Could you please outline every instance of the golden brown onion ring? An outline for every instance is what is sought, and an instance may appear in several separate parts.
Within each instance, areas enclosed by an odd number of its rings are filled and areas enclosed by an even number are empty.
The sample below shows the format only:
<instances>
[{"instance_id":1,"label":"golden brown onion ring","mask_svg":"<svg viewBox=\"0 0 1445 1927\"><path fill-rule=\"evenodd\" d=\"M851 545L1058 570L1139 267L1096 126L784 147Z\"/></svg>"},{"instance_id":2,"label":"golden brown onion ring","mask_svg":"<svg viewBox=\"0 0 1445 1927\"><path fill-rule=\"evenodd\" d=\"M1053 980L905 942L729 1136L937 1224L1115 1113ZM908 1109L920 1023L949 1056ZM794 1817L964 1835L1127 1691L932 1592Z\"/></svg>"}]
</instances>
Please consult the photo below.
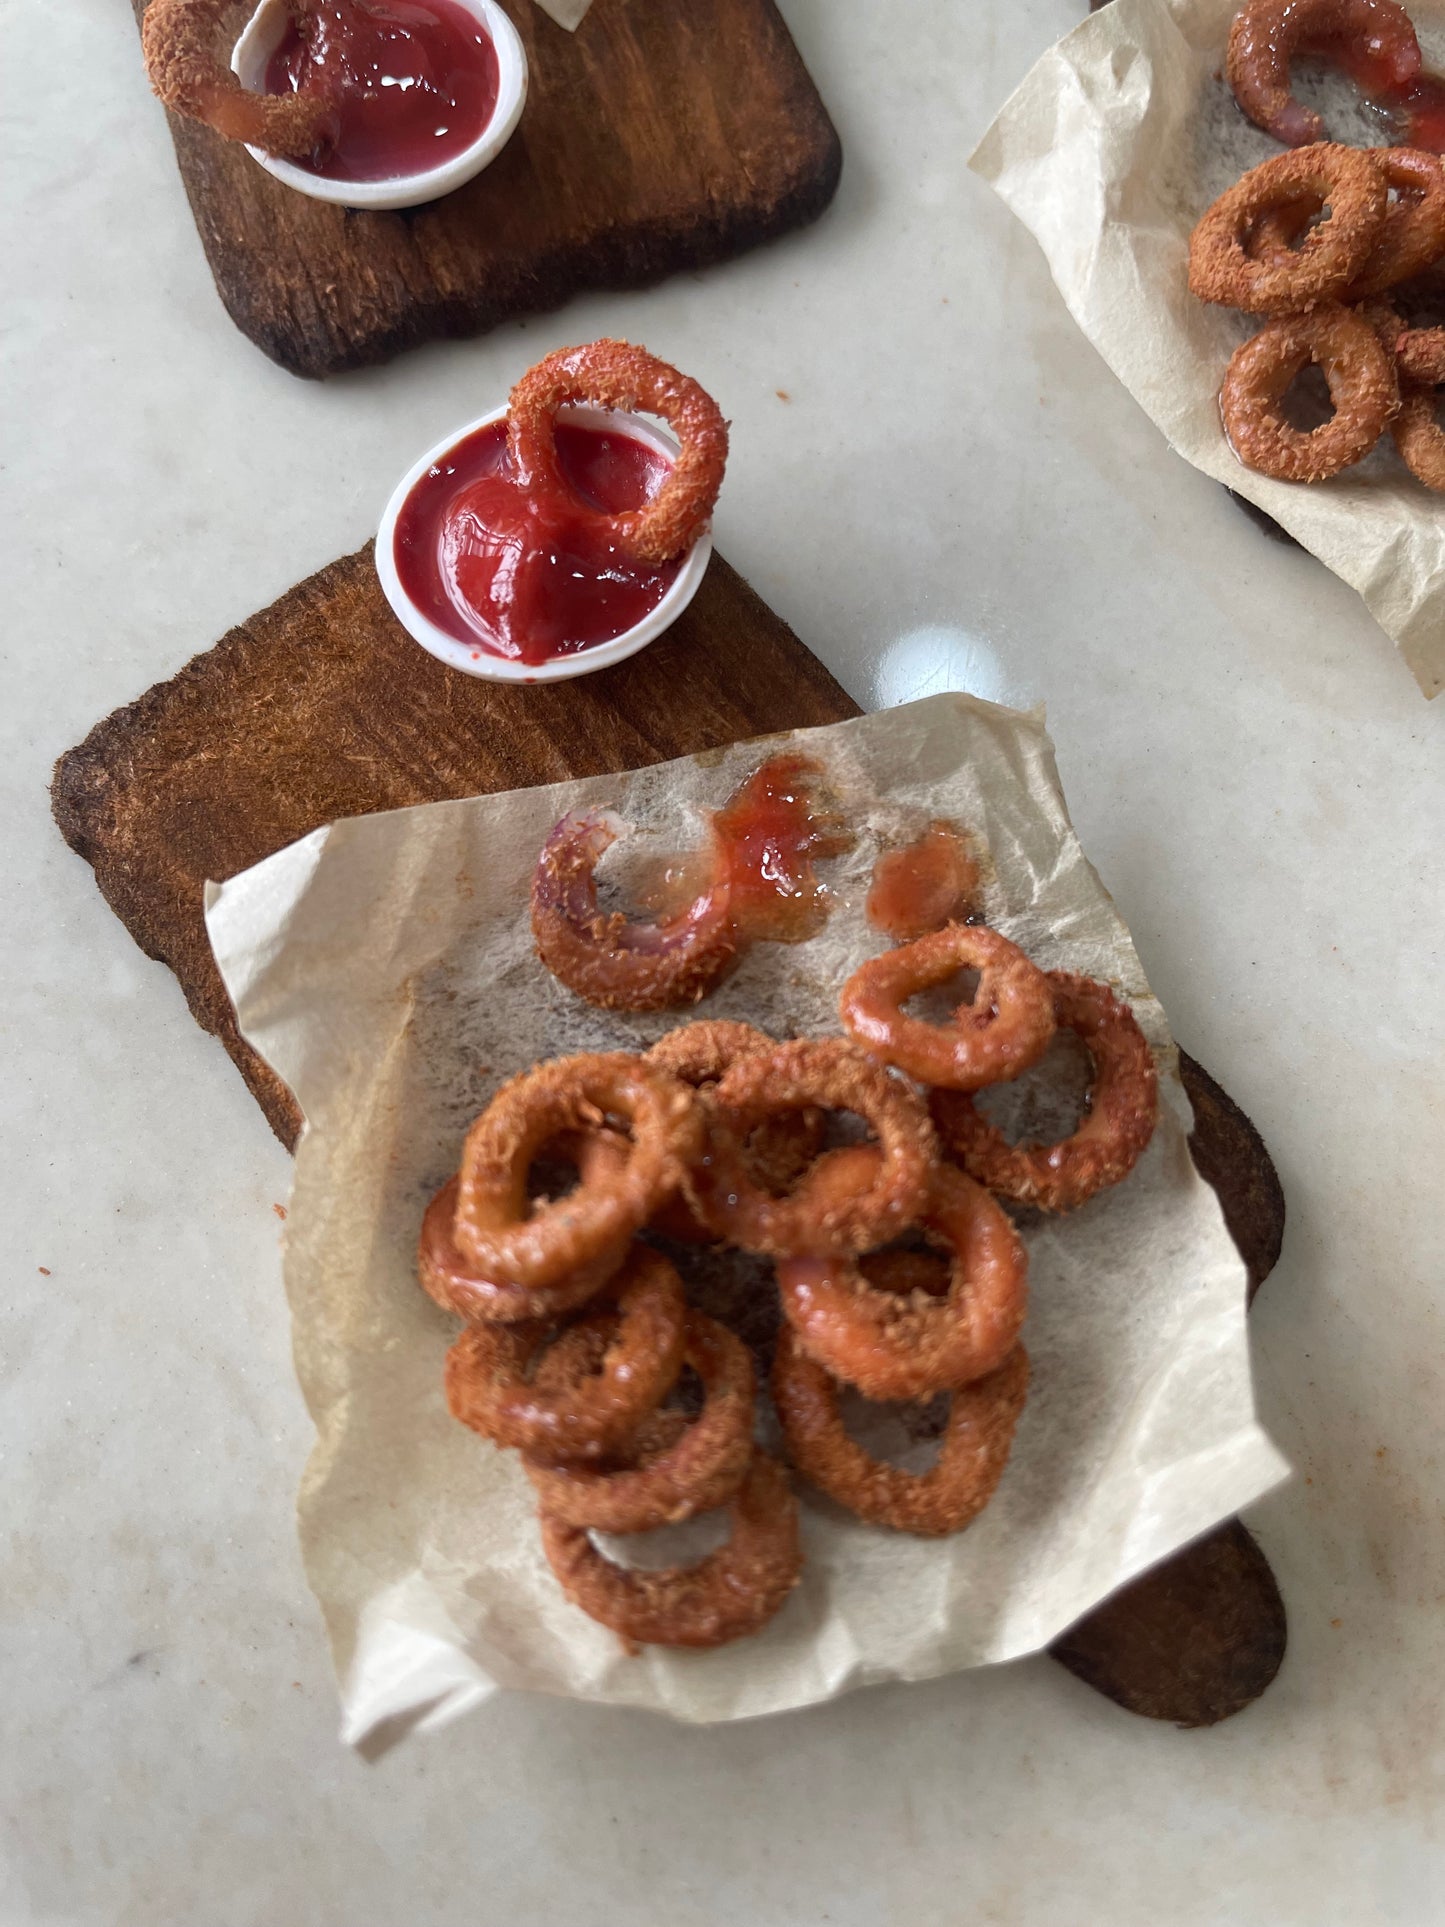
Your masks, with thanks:
<instances>
[{"instance_id":1,"label":"golden brown onion ring","mask_svg":"<svg viewBox=\"0 0 1445 1927\"><path fill-rule=\"evenodd\" d=\"M1388 200L1385 177L1368 152L1333 144L1321 144L1274 157L1244 175L1206 210L1192 233L1189 250L1189 286L1197 298L1254 313L1296 312L1339 298L1361 272L1383 231ZM1262 219L1286 209L1291 221L1305 208L1315 212L1328 205L1330 215L1309 231L1297 249L1270 248L1253 255Z\"/></svg>"},{"instance_id":2,"label":"golden brown onion ring","mask_svg":"<svg viewBox=\"0 0 1445 1927\"><path fill-rule=\"evenodd\" d=\"M839 1384L805 1351L792 1327L783 1327L770 1382L790 1458L801 1474L828 1496L871 1524L925 1536L941 1536L962 1530L986 1507L1003 1475L1027 1392L1029 1369L1025 1349L1017 1346L997 1370L952 1392L939 1458L929 1472L916 1474L873 1458L847 1433L839 1407Z\"/></svg>"},{"instance_id":3,"label":"golden brown onion ring","mask_svg":"<svg viewBox=\"0 0 1445 1927\"><path fill-rule=\"evenodd\" d=\"M1445 493L1445 430L1441 427L1439 414L1442 395L1436 388L1412 388L1406 390L1400 411L1393 424L1394 439L1401 456L1413 475L1433 491Z\"/></svg>"},{"instance_id":4,"label":"golden brown onion ring","mask_svg":"<svg viewBox=\"0 0 1445 1927\"><path fill-rule=\"evenodd\" d=\"M454 1242L463 1255L483 1276L532 1291L559 1286L580 1268L610 1261L609 1275L619 1265L631 1239L678 1186L683 1171L702 1151L703 1123L695 1095L683 1084L626 1052L584 1055L542 1064L506 1083L468 1133L461 1159ZM631 1130L626 1166L605 1180L583 1177L575 1190L552 1202L530 1206L526 1182L533 1159L552 1141L599 1126L608 1116L620 1118Z\"/></svg>"},{"instance_id":5,"label":"golden brown onion ring","mask_svg":"<svg viewBox=\"0 0 1445 1927\"><path fill-rule=\"evenodd\" d=\"M949 1251L948 1296L939 1299L929 1290L877 1288L859 1264L846 1258L783 1260L776 1267L783 1309L801 1344L829 1373L875 1400L917 1400L995 1371L1018 1341L1027 1305L1027 1254L1010 1221L988 1193L958 1170L942 1164L933 1172L928 1201L917 1222ZM874 1176L879 1154L868 1146L825 1154L809 1175L804 1188L809 1195L866 1188Z\"/></svg>"},{"instance_id":6,"label":"golden brown onion ring","mask_svg":"<svg viewBox=\"0 0 1445 1927\"><path fill-rule=\"evenodd\" d=\"M1375 329L1359 315L1340 307L1326 307L1309 314L1275 318L1236 351L1228 366L1220 394L1221 419L1233 451L1243 465L1282 481L1312 482L1328 479L1368 454L1399 409L1399 391L1393 364ZM1286 419L1279 406L1298 374L1311 363L1321 367L1336 411L1329 420L1312 430L1299 429Z\"/></svg>"},{"instance_id":7,"label":"golden brown onion ring","mask_svg":"<svg viewBox=\"0 0 1445 1927\"><path fill-rule=\"evenodd\" d=\"M454 1237L459 1182L454 1176L434 1195L424 1215L418 1249L418 1281L429 1296L444 1309L468 1321L513 1322L555 1318L585 1302L605 1285L621 1261L621 1254L608 1248L546 1288L530 1289L488 1276L460 1251Z\"/></svg>"},{"instance_id":8,"label":"golden brown onion ring","mask_svg":"<svg viewBox=\"0 0 1445 1927\"><path fill-rule=\"evenodd\" d=\"M704 1404L698 1417L678 1430L666 1425L659 1449L622 1454L618 1463L598 1465L543 1462L529 1452L523 1461L543 1511L561 1523L619 1533L637 1532L681 1521L730 1500L743 1479L751 1459L755 1379L751 1357L739 1339L725 1327L695 1310L687 1313L683 1357L702 1381ZM589 1348L585 1333L565 1334L547 1358L545 1383L563 1400L589 1385ZM664 1422L675 1415L661 1412Z\"/></svg>"},{"instance_id":9,"label":"golden brown onion ring","mask_svg":"<svg viewBox=\"0 0 1445 1927\"><path fill-rule=\"evenodd\" d=\"M866 962L845 982L838 1008L845 1029L861 1046L925 1084L969 1090L1014 1078L1041 1057L1054 1031L1053 1002L1044 974L1010 941L984 925L952 925ZM939 1026L908 1015L902 1006L921 991L937 987L967 967L979 970L980 979L973 1003L959 1006L950 1022Z\"/></svg>"},{"instance_id":10,"label":"golden brown onion ring","mask_svg":"<svg viewBox=\"0 0 1445 1927\"><path fill-rule=\"evenodd\" d=\"M577 995L600 1008L639 1011L672 1008L699 1001L731 967L737 951L726 874L720 871L686 910L659 922L630 921L621 912L603 913L597 905L595 867L626 826L610 810L590 809L570 812L552 830L534 873L531 897L531 922L538 955L547 969Z\"/></svg>"},{"instance_id":11,"label":"golden brown onion ring","mask_svg":"<svg viewBox=\"0 0 1445 1927\"><path fill-rule=\"evenodd\" d=\"M692 1191L699 1210L721 1237L747 1251L777 1257L833 1255L881 1244L905 1230L923 1207L938 1145L925 1110L913 1091L854 1046L840 1039L817 1042L798 1040L738 1060L716 1087L709 1151L692 1173ZM845 1111L861 1116L873 1129L882 1154L874 1184L845 1198L810 1201L804 1190L776 1198L761 1186L748 1166L746 1145L754 1129L770 1115L813 1109Z\"/></svg>"},{"instance_id":12,"label":"golden brown onion ring","mask_svg":"<svg viewBox=\"0 0 1445 1927\"><path fill-rule=\"evenodd\" d=\"M558 1390L546 1389L528 1374L553 1332L548 1322L473 1325L454 1342L447 1356L444 1381L448 1405L454 1417L504 1448L517 1448L548 1462L597 1458L617 1450L670 1392L682 1366L687 1311L681 1282L672 1266L657 1251L634 1245L621 1270L602 1292L616 1310L598 1367Z\"/></svg>"},{"instance_id":13,"label":"golden brown onion ring","mask_svg":"<svg viewBox=\"0 0 1445 1927\"><path fill-rule=\"evenodd\" d=\"M631 1651L642 1644L696 1648L712 1648L760 1631L780 1610L797 1583L802 1565L797 1502L783 1466L762 1452L755 1452L745 1479L729 1505L731 1532L727 1543L694 1567L659 1570L627 1570L610 1563L594 1546L586 1528L566 1524L542 1514L543 1549L567 1597L590 1616L616 1631Z\"/></svg>"},{"instance_id":14,"label":"golden brown onion ring","mask_svg":"<svg viewBox=\"0 0 1445 1927\"><path fill-rule=\"evenodd\" d=\"M1380 63L1382 86L1393 89L1405 87L1420 74L1423 57L1408 13L1394 0L1248 0L1232 22L1226 57L1226 73L1241 109L1255 125L1295 149L1323 138L1322 119L1293 98L1290 75L1291 58L1302 51L1328 58L1332 41L1364 39Z\"/></svg>"},{"instance_id":15,"label":"golden brown onion ring","mask_svg":"<svg viewBox=\"0 0 1445 1927\"><path fill-rule=\"evenodd\" d=\"M1058 1024L1078 1034L1090 1054L1092 1069L1086 1115L1075 1133L1059 1144L1009 1143L964 1093L935 1091L930 1105L945 1148L979 1184L1014 1201L1050 1211L1069 1210L1128 1175L1151 1139L1158 1116L1157 1074L1149 1046L1131 1011L1108 986L1071 973L1048 973L1054 990Z\"/></svg>"},{"instance_id":16,"label":"golden brown onion ring","mask_svg":"<svg viewBox=\"0 0 1445 1927\"><path fill-rule=\"evenodd\" d=\"M510 453L522 485L565 496L572 493L557 460L554 429L556 410L569 404L588 404L628 413L645 412L667 420L681 444L675 463L656 495L640 508L609 515L578 503L578 512L605 532L606 538L632 560L655 565L680 557L696 543L711 517L722 482L728 447L728 427L715 401L693 380L639 346L607 339L556 351L531 368L511 390L508 415Z\"/></svg>"},{"instance_id":17,"label":"golden brown onion ring","mask_svg":"<svg viewBox=\"0 0 1445 1927\"><path fill-rule=\"evenodd\" d=\"M324 146L335 126L335 111L325 98L299 95L255 93L243 88L219 49L218 38L228 16L235 13L235 0L151 0L142 23L143 55L153 90L169 109L209 125L228 140L244 142L282 158L307 159Z\"/></svg>"}]
</instances>

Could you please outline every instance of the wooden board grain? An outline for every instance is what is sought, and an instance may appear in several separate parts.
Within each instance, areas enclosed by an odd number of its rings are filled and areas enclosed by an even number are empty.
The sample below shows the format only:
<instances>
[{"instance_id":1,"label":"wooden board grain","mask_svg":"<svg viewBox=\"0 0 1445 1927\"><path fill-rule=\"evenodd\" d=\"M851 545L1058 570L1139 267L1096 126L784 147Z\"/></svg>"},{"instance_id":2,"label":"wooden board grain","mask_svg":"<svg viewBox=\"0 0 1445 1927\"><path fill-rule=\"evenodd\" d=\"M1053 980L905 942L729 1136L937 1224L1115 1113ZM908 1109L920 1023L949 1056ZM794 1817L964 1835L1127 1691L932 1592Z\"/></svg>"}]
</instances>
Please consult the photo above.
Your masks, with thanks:
<instances>
[{"instance_id":1,"label":"wooden board grain","mask_svg":"<svg viewBox=\"0 0 1445 1927\"><path fill-rule=\"evenodd\" d=\"M715 554L696 600L663 639L624 664L566 684L494 685L457 674L421 651L398 625L380 591L369 545L303 582L166 681L101 723L57 763L51 797L57 823L141 948L175 972L197 1021L221 1039L282 1141L293 1145L300 1120L289 1092L240 1038L206 938L201 905L205 879L222 880L337 817L642 766L778 730L834 723L861 713L838 683L736 573ZM1264 1690L1284 1653L1284 1609L1264 1558L1237 1521L1220 1528L1107 1601L1054 1645L1054 1655L1073 1672L1129 1710L1194 1726L1224 1718ZM1197 1114L1191 1147L1258 1284L1278 1256L1284 1205L1272 1164L1254 1128L1194 1060L1181 1052L1181 1070Z\"/></svg>"},{"instance_id":2,"label":"wooden board grain","mask_svg":"<svg viewBox=\"0 0 1445 1927\"><path fill-rule=\"evenodd\" d=\"M500 0L525 42L530 71L528 100L518 129L496 161L464 187L426 207L396 212L352 210L306 198L268 175L243 149L193 121L169 116L180 170L219 295L236 325L269 356L297 374L318 377L379 362L423 341L482 332L508 319L553 308L581 291L635 287L722 260L816 218L833 198L842 165L839 138L772 0L597 0L574 35L561 30L530 0ZM238 0L234 28L244 24L249 8ZM138 19L147 0L131 0Z\"/></svg>"}]
</instances>

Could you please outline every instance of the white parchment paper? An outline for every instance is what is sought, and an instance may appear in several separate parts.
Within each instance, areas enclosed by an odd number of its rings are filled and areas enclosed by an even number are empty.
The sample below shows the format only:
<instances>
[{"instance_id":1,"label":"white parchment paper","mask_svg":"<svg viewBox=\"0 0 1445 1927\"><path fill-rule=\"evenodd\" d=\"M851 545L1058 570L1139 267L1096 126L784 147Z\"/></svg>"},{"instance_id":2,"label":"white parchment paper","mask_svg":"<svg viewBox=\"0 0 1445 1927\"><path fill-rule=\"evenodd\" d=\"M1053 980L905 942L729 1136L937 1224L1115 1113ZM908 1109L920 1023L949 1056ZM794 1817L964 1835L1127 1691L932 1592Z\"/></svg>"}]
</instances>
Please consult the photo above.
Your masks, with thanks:
<instances>
[{"instance_id":1,"label":"white parchment paper","mask_svg":"<svg viewBox=\"0 0 1445 1927\"><path fill-rule=\"evenodd\" d=\"M536 0L537 4L558 24L568 31L574 31L588 11L593 0Z\"/></svg>"},{"instance_id":2,"label":"white parchment paper","mask_svg":"<svg viewBox=\"0 0 1445 1927\"><path fill-rule=\"evenodd\" d=\"M1445 688L1445 502L1409 475L1387 436L1367 460L1323 484L1289 484L1259 475L1237 462L1222 429L1216 400L1228 359L1258 320L1197 301L1187 289L1187 240L1201 212L1246 170L1284 149L1244 120L1220 71L1236 0L1112 0L1040 59L980 143L970 162L1037 238L1072 315L1114 372L1186 460L1259 506L1360 593L1430 698ZM1297 91L1323 112L1330 136L1364 146L1391 138L1340 78L1303 72ZM1411 7L1429 67L1445 69L1445 9L1436 1Z\"/></svg>"},{"instance_id":3,"label":"white parchment paper","mask_svg":"<svg viewBox=\"0 0 1445 1927\"><path fill-rule=\"evenodd\" d=\"M645 1045L674 1021L594 1012L557 984L532 955L527 888L541 842L564 810L582 803L613 804L636 827L633 850L689 848L702 821L782 738L633 773L341 821L208 892L208 930L244 1033L294 1090L309 1120L297 1156L284 1259L299 1376L319 1433L299 1500L306 1570L324 1610L342 1686L345 1738L375 1744L451 1718L498 1687L529 1688L714 1721L802 1706L874 1680L923 1678L1034 1652L1125 1580L1265 1492L1287 1469L1255 1421L1245 1333L1245 1270L1186 1148L1189 1113L1163 1011L1149 992L1127 932L1071 830L1043 720L954 694L789 738L818 759L860 833L856 850L829 867L837 906L823 935L800 947L760 945L702 1011L751 1018L779 1035L836 1033L835 992L851 966L883 946L862 915L875 855L941 814L968 826L986 848L984 913L1040 963L1109 979L1131 1000L1161 1064L1162 1118L1153 1143L1128 1181L1060 1221L1030 1221L1032 1387L1010 1465L993 1504L966 1534L932 1543L867 1527L822 1500L804 1498L804 1582L764 1634L708 1655L653 1650L628 1659L614 1636L567 1603L542 1557L531 1489L516 1462L449 1418L441 1391L442 1360L455 1328L414 1283L414 1254L424 1203L455 1166L467 1125L502 1079L538 1059L581 1049Z\"/></svg>"}]
</instances>

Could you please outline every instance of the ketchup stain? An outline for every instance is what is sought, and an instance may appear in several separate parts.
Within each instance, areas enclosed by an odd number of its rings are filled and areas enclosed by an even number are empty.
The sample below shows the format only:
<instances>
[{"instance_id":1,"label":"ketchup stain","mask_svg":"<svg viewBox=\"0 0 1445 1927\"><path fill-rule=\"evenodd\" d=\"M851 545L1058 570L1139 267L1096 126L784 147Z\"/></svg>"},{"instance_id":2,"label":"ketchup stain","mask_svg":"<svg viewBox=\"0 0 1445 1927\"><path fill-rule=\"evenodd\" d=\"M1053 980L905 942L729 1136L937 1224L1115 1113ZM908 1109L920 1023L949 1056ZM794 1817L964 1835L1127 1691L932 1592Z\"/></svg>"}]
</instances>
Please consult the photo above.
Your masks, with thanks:
<instances>
[{"instance_id":1,"label":"ketchup stain","mask_svg":"<svg viewBox=\"0 0 1445 1927\"><path fill-rule=\"evenodd\" d=\"M876 861L865 912L871 925L898 942L910 941L975 913L974 898L980 883L980 868L962 831L946 821L938 820L930 824L921 837L905 847L883 853Z\"/></svg>"},{"instance_id":2,"label":"ketchup stain","mask_svg":"<svg viewBox=\"0 0 1445 1927\"><path fill-rule=\"evenodd\" d=\"M1418 78L1409 89L1396 98L1395 105L1403 120L1405 129L1404 144L1445 155L1445 79L1427 74Z\"/></svg>"},{"instance_id":3,"label":"ketchup stain","mask_svg":"<svg viewBox=\"0 0 1445 1927\"><path fill-rule=\"evenodd\" d=\"M818 933L830 912L829 893L816 874L815 862L843 854L856 840L822 789L819 765L803 754L784 752L767 759L712 817L714 862L725 867L730 885L730 908L735 927L745 939L787 943L802 942Z\"/></svg>"},{"instance_id":4,"label":"ketchup stain","mask_svg":"<svg viewBox=\"0 0 1445 1927\"><path fill-rule=\"evenodd\" d=\"M303 10L294 11L285 34L267 64L264 87L268 93L321 96L334 105L334 125L326 151L300 166L329 179L373 181L421 173L457 156L481 136L492 118L498 98L499 72L494 44L476 17L456 0L314 0Z\"/></svg>"},{"instance_id":5,"label":"ketchup stain","mask_svg":"<svg viewBox=\"0 0 1445 1927\"><path fill-rule=\"evenodd\" d=\"M1331 64L1351 78L1371 102L1383 110L1397 137L1397 144L1445 154L1445 79L1422 71L1420 48L1413 29L1396 31L1384 28L1374 33L1355 37L1325 36L1303 43L1301 52Z\"/></svg>"},{"instance_id":6,"label":"ketchup stain","mask_svg":"<svg viewBox=\"0 0 1445 1927\"><path fill-rule=\"evenodd\" d=\"M655 493L671 466L666 455L631 436L562 419L555 424L558 464L576 499L519 487L509 459L505 419L467 435L418 481L405 500L395 525L394 558L400 582L415 605L448 635L481 650L536 665L590 648L625 633L655 608L675 580L683 558L658 566L636 564L611 545L584 511L589 508L610 513L642 506Z\"/></svg>"}]
</instances>

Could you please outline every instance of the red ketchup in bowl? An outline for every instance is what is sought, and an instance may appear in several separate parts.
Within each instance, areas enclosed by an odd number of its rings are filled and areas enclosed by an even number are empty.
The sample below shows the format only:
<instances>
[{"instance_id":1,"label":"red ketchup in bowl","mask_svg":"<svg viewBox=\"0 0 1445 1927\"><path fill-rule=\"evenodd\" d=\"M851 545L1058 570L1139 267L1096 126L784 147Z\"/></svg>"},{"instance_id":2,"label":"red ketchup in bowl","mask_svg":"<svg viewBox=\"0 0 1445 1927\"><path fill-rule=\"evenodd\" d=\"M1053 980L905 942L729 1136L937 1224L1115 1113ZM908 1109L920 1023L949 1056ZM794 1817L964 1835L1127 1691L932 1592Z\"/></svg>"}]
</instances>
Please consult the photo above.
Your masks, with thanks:
<instances>
[{"instance_id":1,"label":"red ketchup in bowl","mask_svg":"<svg viewBox=\"0 0 1445 1927\"><path fill-rule=\"evenodd\" d=\"M655 494L672 466L665 453L613 427L597 427L563 418L555 424L559 467L576 498L519 488L508 454L505 418L474 431L456 444L413 485L396 519L392 549L397 575L411 603L444 633L465 644L527 664L544 663L612 640L636 626L656 607L678 576L686 557L658 566L635 563L610 544L583 511L587 507L609 513L640 507Z\"/></svg>"},{"instance_id":2,"label":"red ketchup in bowl","mask_svg":"<svg viewBox=\"0 0 1445 1927\"><path fill-rule=\"evenodd\" d=\"M458 156L481 137L492 118L498 99L499 67L494 44L475 14L457 0L313 0L305 11L294 13L265 70L265 90L272 94L296 93L325 98L333 104L335 123L327 150L314 161L294 163L326 178L367 182L421 174Z\"/></svg>"}]
</instances>

